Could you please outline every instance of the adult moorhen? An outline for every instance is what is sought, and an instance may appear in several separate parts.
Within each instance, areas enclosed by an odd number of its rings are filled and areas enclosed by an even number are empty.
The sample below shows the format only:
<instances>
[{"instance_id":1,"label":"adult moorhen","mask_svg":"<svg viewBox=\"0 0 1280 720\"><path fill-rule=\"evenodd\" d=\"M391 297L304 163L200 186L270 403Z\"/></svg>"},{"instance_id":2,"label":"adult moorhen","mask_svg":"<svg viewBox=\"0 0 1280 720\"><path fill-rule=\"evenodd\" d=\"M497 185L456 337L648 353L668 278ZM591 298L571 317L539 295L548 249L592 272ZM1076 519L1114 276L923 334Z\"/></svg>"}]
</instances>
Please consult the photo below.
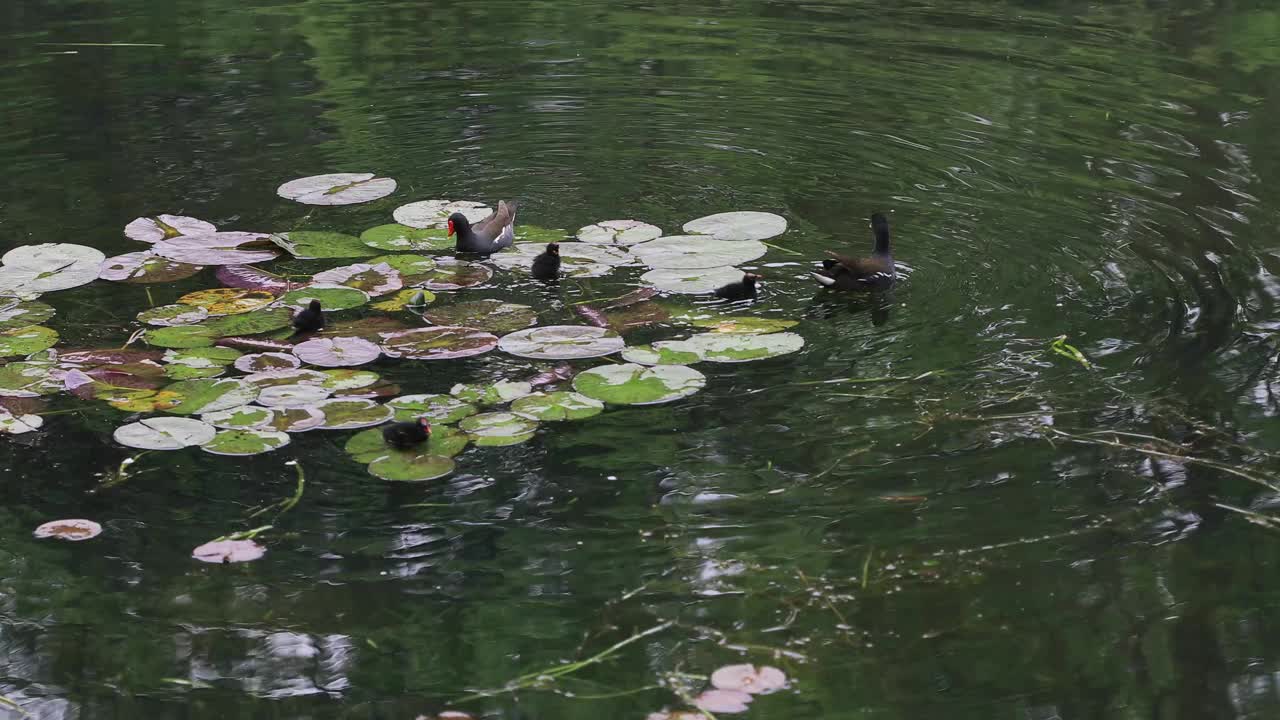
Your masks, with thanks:
<instances>
[{"instance_id":1,"label":"adult moorhen","mask_svg":"<svg viewBox=\"0 0 1280 720\"><path fill-rule=\"evenodd\" d=\"M896 270L890 247L890 231L887 219L882 213L874 213L870 218L876 241L871 257L858 258L845 256L827 250L829 258L822 261L823 269L810 274L823 286L838 290L881 290L889 288L897 279Z\"/></svg>"},{"instance_id":2,"label":"adult moorhen","mask_svg":"<svg viewBox=\"0 0 1280 720\"><path fill-rule=\"evenodd\" d=\"M534 278L541 280L553 280L559 278L561 265L561 257L559 253L559 243L548 243L544 251L535 258L532 264L531 273Z\"/></svg>"},{"instance_id":3,"label":"adult moorhen","mask_svg":"<svg viewBox=\"0 0 1280 720\"><path fill-rule=\"evenodd\" d=\"M454 213L447 219L448 237L457 234L456 251L489 255L512 245L514 238L514 224L516 213L516 202L499 201L496 211L473 225L462 213Z\"/></svg>"},{"instance_id":4,"label":"adult moorhen","mask_svg":"<svg viewBox=\"0 0 1280 720\"><path fill-rule=\"evenodd\" d=\"M382 433L386 443L398 449L408 449L428 440L431 434L431 427L426 417L421 417L411 422L396 422L384 427Z\"/></svg>"},{"instance_id":5,"label":"adult moorhen","mask_svg":"<svg viewBox=\"0 0 1280 720\"><path fill-rule=\"evenodd\" d=\"M324 328L325 320L320 301L312 299L307 308L297 312L292 319L292 324L298 334L316 332Z\"/></svg>"},{"instance_id":6,"label":"adult moorhen","mask_svg":"<svg viewBox=\"0 0 1280 720\"><path fill-rule=\"evenodd\" d=\"M727 284L715 290L714 294L719 298L731 301L739 301L757 298L756 281L763 278L759 274L745 273L741 281Z\"/></svg>"}]
</instances>

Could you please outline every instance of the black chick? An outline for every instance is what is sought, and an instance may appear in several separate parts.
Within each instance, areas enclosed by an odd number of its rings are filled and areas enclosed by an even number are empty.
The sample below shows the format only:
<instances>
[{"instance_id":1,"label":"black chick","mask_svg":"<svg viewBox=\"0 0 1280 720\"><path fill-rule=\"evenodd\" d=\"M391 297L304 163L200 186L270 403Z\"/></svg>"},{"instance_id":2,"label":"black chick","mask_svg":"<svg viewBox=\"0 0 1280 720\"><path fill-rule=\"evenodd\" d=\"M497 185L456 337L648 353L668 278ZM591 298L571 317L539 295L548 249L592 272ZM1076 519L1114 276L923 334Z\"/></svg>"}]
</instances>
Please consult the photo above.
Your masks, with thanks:
<instances>
[{"instance_id":1,"label":"black chick","mask_svg":"<svg viewBox=\"0 0 1280 720\"><path fill-rule=\"evenodd\" d=\"M407 449L427 441L431 434L431 426L426 418L421 417L411 422L396 422L384 427L382 432L385 442L389 445L398 449Z\"/></svg>"},{"instance_id":2,"label":"black chick","mask_svg":"<svg viewBox=\"0 0 1280 720\"><path fill-rule=\"evenodd\" d=\"M325 319L322 311L321 304L318 300L312 299L307 308L296 313L291 323L298 333L309 333L319 331L325 327Z\"/></svg>"},{"instance_id":3,"label":"black chick","mask_svg":"<svg viewBox=\"0 0 1280 720\"><path fill-rule=\"evenodd\" d=\"M715 295L720 298L732 301L755 299L757 295L756 281L763 278L759 274L745 273L741 281L727 284L715 290Z\"/></svg>"},{"instance_id":4,"label":"black chick","mask_svg":"<svg viewBox=\"0 0 1280 720\"><path fill-rule=\"evenodd\" d=\"M560 276L561 258L559 251L559 243L548 243L544 252L540 254L534 259L531 272L533 277L540 280L551 280L556 279Z\"/></svg>"}]
</instances>

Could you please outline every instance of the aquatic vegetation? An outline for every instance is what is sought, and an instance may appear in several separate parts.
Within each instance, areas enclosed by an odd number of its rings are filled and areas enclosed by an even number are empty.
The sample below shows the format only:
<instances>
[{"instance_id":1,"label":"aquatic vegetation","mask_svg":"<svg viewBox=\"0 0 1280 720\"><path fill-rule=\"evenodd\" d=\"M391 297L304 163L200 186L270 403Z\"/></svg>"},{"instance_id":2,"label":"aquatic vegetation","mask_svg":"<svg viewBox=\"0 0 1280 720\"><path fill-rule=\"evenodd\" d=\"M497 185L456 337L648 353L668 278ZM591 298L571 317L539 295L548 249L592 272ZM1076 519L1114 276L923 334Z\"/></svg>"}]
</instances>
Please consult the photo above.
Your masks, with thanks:
<instances>
[{"instance_id":1,"label":"aquatic vegetation","mask_svg":"<svg viewBox=\"0 0 1280 720\"><path fill-rule=\"evenodd\" d=\"M101 534L103 530L102 526L95 521L84 519L64 519L47 522L37 527L32 534L37 538L55 538L70 541L81 541L91 539Z\"/></svg>"},{"instance_id":2,"label":"aquatic vegetation","mask_svg":"<svg viewBox=\"0 0 1280 720\"><path fill-rule=\"evenodd\" d=\"M397 189L397 183L394 179L377 177L372 173L333 173L300 178L285 183L277 188L277 194L281 197L305 204L330 206L355 204L376 200L391 194Z\"/></svg>"}]
</instances>

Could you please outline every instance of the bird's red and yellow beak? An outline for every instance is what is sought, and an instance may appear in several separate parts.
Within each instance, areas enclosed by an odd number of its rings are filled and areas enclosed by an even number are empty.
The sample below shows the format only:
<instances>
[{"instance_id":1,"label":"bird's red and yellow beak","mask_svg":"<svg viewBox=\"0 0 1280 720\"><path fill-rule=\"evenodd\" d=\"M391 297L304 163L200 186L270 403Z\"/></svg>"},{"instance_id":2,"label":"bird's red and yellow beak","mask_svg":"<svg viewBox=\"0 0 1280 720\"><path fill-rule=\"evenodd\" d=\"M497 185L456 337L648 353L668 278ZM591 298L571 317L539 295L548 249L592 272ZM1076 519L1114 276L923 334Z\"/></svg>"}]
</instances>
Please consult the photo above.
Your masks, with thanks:
<instances>
[{"instance_id":1,"label":"bird's red and yellow beak","mask_svg":"<svg viewBox=\"0 0 1280 720\"><path fill-rule=\"evenodd\" d=\"M447 237L452 237L455 232L454 224L452 220L447 221Z\"/></svg>"}]
</instances>

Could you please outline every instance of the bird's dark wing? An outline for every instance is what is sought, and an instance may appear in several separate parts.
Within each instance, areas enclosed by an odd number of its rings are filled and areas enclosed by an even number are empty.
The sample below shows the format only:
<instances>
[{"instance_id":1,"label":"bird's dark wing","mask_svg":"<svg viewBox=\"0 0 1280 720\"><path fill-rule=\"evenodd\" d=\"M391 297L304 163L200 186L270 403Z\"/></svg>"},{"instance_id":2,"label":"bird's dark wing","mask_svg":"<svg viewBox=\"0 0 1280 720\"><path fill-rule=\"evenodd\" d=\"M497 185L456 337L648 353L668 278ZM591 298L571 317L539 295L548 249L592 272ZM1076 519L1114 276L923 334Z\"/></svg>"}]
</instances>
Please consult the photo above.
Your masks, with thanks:
<instances>
[{"instance_id":1,"label":"bird's dark wing","mask_svg":"<svg viewBox=\"0 0 1280 720\"><path fill-rule=\"evenodd\" d=\"M503 230L514 223L516 212L516 202L499 201L497 209L487 217L475 224L472 229L478 237L495 238L502 234Z\"/></svg>"},{"instance_id":2,"label":"bird's dark wing","mask_svg":"<svg viewBox=\"0 0 1280 720\"><path fill-rule=\"evenodd\" d=\"M858 258L841 255L827 250L826 254L835 260L838 265L848 271L860 276L865 276L888 271L889 267L884 259L875 257L863 258Z\"/></svg>"}]
</instances>

